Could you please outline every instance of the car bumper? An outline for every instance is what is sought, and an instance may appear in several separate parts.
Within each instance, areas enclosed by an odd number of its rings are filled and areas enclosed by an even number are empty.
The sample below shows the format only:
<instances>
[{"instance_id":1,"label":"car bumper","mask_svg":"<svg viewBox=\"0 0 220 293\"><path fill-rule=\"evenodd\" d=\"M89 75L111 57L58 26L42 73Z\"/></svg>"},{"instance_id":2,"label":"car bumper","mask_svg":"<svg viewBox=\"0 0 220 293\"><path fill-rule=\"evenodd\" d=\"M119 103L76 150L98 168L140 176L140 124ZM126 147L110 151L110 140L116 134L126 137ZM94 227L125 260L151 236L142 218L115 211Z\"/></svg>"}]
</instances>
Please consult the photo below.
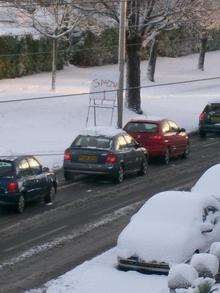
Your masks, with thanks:
<instances>
[{"instance_id":1,"label":"car bumper","mask_svg":"<svg viewBox=\"0 0 220 293\"><path fill-rule=\"evenodd\" d=\"M170 269L168 264L164 263L148 263L136 260L131 259L127 259L119 257L118 258L118 268L124 270L133 270L138 271L143 273L154 274L159 274L168 275Z\"/></svg>"},{"instance_id":2,"label":"car bumper","mask_svg":"<svg viewBox=\"0 0 220 293\"><path fill-rule=\"evenodd\" d=\"M207 124L201 125L199 126L199 130L202 131L207 132L220 133L220 123L218 124Z\"/></svg>"},{"instance_id":3,"label":"car bumper","mask_svg":"<svg viewBox=\"0 0 220 293\"><path fill-rule=\"evenodd\" d=\"M67 172L73 174L85 174L104 175L112 175L117 171L117 167L115 165L105 164L107 165L99 164L88 164L70 163L64 163L64 172Z\"/></svg>"}]
</instances>

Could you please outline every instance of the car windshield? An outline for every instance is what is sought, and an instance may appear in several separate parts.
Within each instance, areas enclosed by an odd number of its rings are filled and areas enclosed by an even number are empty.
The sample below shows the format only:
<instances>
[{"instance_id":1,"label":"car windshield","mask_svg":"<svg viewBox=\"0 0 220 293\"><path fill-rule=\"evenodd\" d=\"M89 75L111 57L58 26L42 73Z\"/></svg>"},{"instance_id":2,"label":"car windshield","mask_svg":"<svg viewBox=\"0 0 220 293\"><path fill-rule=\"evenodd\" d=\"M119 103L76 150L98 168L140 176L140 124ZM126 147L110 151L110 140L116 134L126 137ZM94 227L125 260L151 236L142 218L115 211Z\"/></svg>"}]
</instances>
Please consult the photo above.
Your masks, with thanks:
<instances>
[{"instance_id":1,"label":"car windshield","mask_svg":"<svg viewBox=\"0 0 220 293\"><path fill-rule=\"evenodd\" d=\"M13 164L11 162L1 161L0 162L0 177L7 177L12 176L14 175L14 171Z\"/></svg>"},{"instance_id":2,"label":"car windshield","mask_svg":"<svg viewBox=\"0 0 220 293\"><path fill-rule=\"evenodd\" d=\"M79 135L75 140L72 145L72 147L92 148L103 149L110 149L112 141L112 138L105 136L102 135L98 136L83 135Z\"/></svg>"},{"instance_id":3,"label":"car windshield","mask_svg":"<svg viewBox=\"0 0 220 293\"><path fill-rule=\"evenodd\" d=\"M158 130L158 125L156 123L152 123L136 122L131 122L126 125L125 130L128 132L141 132L156 133Z\"/></svg>"},{"instance_id":4,"label":"car windshield","mask_svg":"<svg viewBox=\"0 0 220 293\"><path fill-rule=\"evenodd\" d=\"M215 103L208 105L207 109L208 107L207 111L208 110L207 112L213 112L211 111L216 112L220 112L220 103Z\"/></svg>"}]
</instances>

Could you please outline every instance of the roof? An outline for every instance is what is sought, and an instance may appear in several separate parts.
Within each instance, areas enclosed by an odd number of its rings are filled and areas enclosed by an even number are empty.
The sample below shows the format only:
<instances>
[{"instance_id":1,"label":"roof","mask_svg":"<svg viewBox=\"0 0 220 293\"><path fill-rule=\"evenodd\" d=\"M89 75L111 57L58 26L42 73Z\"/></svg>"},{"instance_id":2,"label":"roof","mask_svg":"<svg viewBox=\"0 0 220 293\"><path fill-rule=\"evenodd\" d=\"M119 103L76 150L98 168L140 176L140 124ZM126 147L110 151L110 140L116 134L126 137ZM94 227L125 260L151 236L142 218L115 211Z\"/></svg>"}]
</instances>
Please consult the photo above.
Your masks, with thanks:
<instances>
[{"instance_id":1,"label":"roof","mask_svg":"<svg viewBox=\"0 0 220 293\"><path fill-rule=\"evenodd\" d=\"M89 129L82 130L79 134L83 135L98 136L102 136L113 137L123 133L124 133L128 134L123 130L112 127L96 126L98 127L87 128Z\"/></svg>"},{"instance_id":2,"label":"roof","mask_svg":"<svg viewBox=\"0 0 220 293\"><path fill-rule=\"evenodd\" d=\"M167 121L167 119L161 118L162 119L158 118L154 118L156 119L132 119L125 124L127 124L132 122L137 123L160 123L164 121Z\"/></svg>"},{"instance_id":3,"label":"roof","mask_svg":"<svg viewBox=\"0 0 220 293\"><path fill-rule=\"evenodd\" d=\"M24 158L31 157L31 155L22 155L16 156L11 155L7 156L0 156L0 161L11 161L11 162L13 161L20 160Z\"/></svg>"}]
</instances>

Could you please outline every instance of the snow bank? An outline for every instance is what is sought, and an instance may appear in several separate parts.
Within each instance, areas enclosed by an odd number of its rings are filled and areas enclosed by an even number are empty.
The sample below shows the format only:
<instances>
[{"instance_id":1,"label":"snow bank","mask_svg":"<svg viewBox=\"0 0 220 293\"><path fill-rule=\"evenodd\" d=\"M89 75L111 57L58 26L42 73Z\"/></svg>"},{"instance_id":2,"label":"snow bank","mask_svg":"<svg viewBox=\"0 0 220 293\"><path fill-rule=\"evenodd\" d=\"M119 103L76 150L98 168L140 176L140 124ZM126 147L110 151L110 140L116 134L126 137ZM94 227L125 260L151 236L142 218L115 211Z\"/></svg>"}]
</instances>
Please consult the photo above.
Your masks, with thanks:
<instances>
[{"instance_id":1,"label":"snow bank","mask_svg":"<svg viewBox=\"0 0 220 293\"><path fill-rule=\"evenodd\" d=\"M170 289L185 288L187 289L188 288L192 285L194 280L198 278L198 273L195 268L188 264L180 264L172 266L169 272L168 279L168 286Z\"/></svg>"},{"instance_id":2,"label":"snow bank","mask_svg":"<svg viewBox=\"0 0 220 293\"><path fill-rule=\"evenodd\" d=\"M199 254L194 254L192 258L190 263L198 272L200 277L214 277L218 273L219 267L219 263L218 258L214 255L206 253L201 253Z\"/></svg>"},{"instance_id":3,"label":"snow bank","mask_svg":"<svg viewBox=\"0 0 220 293\"><path fill-rule=\"evenodd\" d=\"M220 190L219 186L220 178L220 164L216 164L207 170L200 178L196 183L192 189L193 192L196 192L210 194L220 199Z\"/></svg>"},{"instance_id":4,"label":"snow bank","mask_svg":"<svg viewBox=\"0 0 220 293\"><path fill-rule=\"evenodd\" d=\"M212 244L210 248L210 253L216 256L220 262L220 242L215 242L213 243Z\"/></svg>"},{"instance_id":5,"label":"snow bank","mask_svg":"<svg viewBox=\"0 0 220 293\"><path fill-rule=\"evenodd\" d=\"M171 191L167 191L156 195L147 201L137 214L132 217L130 222L127 227L123 230L119 236L118 241L119 256L125 258L130 257L134 255L145 261L150 262L156 261L169 263L170 265L184 262L190 258L196 250L205 251L209 248L212 242L220 238L220 225L216 226L215 230L210 237L206 237L201 233L202 223L202 216L203 208L210 205L219 206L219 204L214 198L199 194L189 192Z\"/></svg>"}]
</instances>

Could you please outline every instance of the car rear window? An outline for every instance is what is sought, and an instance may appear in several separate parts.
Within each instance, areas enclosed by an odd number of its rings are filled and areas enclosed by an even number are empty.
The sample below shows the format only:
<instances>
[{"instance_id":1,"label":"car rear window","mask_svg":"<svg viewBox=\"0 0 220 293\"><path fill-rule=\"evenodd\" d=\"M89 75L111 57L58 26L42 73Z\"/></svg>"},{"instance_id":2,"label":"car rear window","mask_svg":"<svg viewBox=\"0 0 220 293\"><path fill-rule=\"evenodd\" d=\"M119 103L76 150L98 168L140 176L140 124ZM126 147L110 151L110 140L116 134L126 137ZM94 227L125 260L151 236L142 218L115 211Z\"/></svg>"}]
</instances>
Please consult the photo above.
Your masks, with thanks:
<instances>
[{"instance_id":1,"label":"car rear window","mask_svg":"<svg viewBox=\"0 0 220 293\"><path fill-rule=\"evenodd\" d=\"M12 162L0 161L0 177L5 177L12 176L14 173L13 163Z\"/></svg>"},{"instance_id":2,"label":"car rear window","mask_svg":"<svg viewBox=\"0 0 220 293\"><path fill-rule=\"evenodd\" d=\"M155 123L146 123L140 122L142 123L138 122L131 122L126 125L125 130L128 132L143 132L154 133L158 132L158 125Z\"/></svg>"},{"instance_id":3,"label":"car rear window","mask_svg":"<svg viewBox=\"0 0 220 293\"><path fill-rule=\"evenodd\" d=\"M91 148L104 149L108 149L111 147L112 139L112 138L105 136L101 136L79 135L72 144L73 147Z\"/></svg>"},{"instance_id":4,"label":"car rear window","mask_svg":"<svg viewBox=\"0 0 220 293\"><path fill-rule=\"evenodd\" d=\"M220 112L220 102L219 104L217 103L212 103L214 104L210 104L206 106L205 111L206 112Z\"/></svg>"}]
</instances>

